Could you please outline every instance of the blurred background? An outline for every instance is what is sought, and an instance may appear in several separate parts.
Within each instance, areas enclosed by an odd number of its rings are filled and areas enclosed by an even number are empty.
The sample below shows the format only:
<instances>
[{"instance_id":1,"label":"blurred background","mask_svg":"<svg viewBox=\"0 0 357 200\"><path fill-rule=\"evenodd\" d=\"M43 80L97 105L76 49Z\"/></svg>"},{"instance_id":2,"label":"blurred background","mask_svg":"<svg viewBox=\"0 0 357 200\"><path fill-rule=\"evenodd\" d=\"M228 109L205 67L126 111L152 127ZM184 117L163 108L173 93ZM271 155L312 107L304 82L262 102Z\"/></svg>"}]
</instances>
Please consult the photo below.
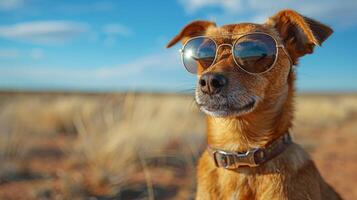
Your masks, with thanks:
<instances>
[{"instance_id":1,"label":"blurred background","mask_svg":"<svg viewBox=\"0 0 357 200\"><path fill-rule=\"evenodd\" d=\"M198 156L205 147L205 128L204 115L196 108L193 98L196 77L186 72L181 64L178 50L181 45L165 50L164 45L186 24L193 20L199 19L216 21L219 26L228 23L253 22L260 23L281 9L290 8L331 26L335 32L322 46L316 48L314 54L303 57L297 69L298 74L297 87L298 91L293 136L312 156L323 176L346 199L357 199L357 191L354 186L357 176L357 152L354 152L357 142L357 69L355 65L357 37L357 0L299 0L180 0L158 1L84 0L0 0L0 199L193 199L195 189L195 167Z\"/></svg>"}]
</instances>

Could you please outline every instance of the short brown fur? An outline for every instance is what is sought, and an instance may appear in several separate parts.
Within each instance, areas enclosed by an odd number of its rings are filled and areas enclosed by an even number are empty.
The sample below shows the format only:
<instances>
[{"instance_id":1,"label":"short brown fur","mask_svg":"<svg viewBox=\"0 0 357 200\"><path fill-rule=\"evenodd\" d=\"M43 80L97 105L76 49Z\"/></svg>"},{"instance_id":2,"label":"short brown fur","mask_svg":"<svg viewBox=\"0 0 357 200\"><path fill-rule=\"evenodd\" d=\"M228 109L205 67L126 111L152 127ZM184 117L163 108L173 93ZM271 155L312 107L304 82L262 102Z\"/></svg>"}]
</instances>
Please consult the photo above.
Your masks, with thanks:
<instances>
[{"instance_id":1,"label":"short brown fur","mask_svg":"<svg viewBox=\"0 0 357 200\"><path fill-rule=\"evenodd\" d=\"M209 145L219 149L241 152L254 147L265 147L291 129L293 120L295 85L295 72L291 67L288 57L280 48L277 62L271 70L263 75L256 76L245 73L235 66L231 56L221 56L226 53L223 48L218 54L218 61L208 69L199 71L198 77L207 72L222 73L229 78L230 84L227 90L231 91L239 85L244 88L247 94L254 94L261 99L258 105L252 112L239 116L214 117L207 116L207 141ZM339 195L323 180L310 157L298 144L292 144L282 154L262 165L257 167L241 167L236 170L229 170L216 167L212 158L206 150L200 158L197 170L197 178L198 182L196 200L202 200L217 199L221 200L228 199L254 199L259 200L284 199L295 200L311 199L315 200L324 199L342 199ZM184 42L189 38L199 35L205 35L219 38L222 32L231 33L246 33L260 31L272 35L279 43L284 45L294 64L298 62L298 58L306 54L312 53L314 46L319 45L326 40L328 36L332 34L332 29L314 20L303 16L292 10L284 10L269 18L265 24L235 24L218 27L213 22L201 21L195 21L185 27L168 45L169 47L180 41Z\"/></svg>"}]
</instances>

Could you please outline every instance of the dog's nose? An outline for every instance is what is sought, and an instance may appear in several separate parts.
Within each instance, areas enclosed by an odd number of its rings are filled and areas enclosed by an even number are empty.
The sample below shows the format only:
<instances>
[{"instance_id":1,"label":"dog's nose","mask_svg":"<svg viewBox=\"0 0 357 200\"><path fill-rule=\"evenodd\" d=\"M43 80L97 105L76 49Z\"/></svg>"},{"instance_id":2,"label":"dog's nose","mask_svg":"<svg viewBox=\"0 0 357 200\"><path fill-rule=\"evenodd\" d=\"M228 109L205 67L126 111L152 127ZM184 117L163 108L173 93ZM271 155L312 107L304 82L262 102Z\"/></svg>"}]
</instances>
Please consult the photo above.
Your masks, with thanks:
<instances>
[{"instance_id":1,"label":"dog's nose","mask_svg":"<svg viewBox=\"0 0 357 200\"><path fill-rule=\"evenodd\" d=\"M199 81L199 85L202 92L210 95L215 94L221 91L222 88L227 84L227 80L226 77L220 74L212 73L207 73L202 75Z\"/></svg>"}]
</instances>

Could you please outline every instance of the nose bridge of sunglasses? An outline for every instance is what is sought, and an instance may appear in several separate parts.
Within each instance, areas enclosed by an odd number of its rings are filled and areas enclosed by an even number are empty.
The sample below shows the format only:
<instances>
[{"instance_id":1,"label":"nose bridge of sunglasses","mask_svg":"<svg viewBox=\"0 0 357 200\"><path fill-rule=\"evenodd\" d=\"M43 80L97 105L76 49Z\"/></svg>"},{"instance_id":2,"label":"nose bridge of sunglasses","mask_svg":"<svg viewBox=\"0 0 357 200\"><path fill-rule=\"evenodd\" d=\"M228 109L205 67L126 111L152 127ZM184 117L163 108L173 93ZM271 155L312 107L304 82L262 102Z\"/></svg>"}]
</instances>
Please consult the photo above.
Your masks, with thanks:
<instances>
[{"instance_id":1,"label":"nose bridge of sunglasses","mask_svg":"<svg viewBox=\"0 0 357 200\"><path fill-rule=\"evenodd\" d=\"M232 49L233 45L228 43L224 43L219 45L218 44L217 51L222 47L230 47L228 48Z\"/></svg>"},{"instance_id":2,"label":"nose bridge of sunglasses","mask_svg":"<svg viewBox=\"0 0 357 200\"><path fill-rule=\"evenodd\" d=\"M233 45L226 43L222 44L221 44L217 47L216 51L216 54L217 58L227 55L231 55L233 52Z\"/></svg>"}]
</instances>

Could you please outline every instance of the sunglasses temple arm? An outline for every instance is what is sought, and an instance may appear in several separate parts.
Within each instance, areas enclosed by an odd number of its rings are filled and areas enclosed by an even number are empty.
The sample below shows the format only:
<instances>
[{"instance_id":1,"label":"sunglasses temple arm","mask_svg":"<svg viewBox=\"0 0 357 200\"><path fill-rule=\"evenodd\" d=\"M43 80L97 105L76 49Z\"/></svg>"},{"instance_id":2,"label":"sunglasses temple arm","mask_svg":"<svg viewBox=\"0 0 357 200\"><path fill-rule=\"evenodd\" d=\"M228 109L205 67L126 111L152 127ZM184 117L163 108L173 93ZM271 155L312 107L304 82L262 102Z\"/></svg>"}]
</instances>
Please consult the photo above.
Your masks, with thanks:
<instances>
[{"instance_id":1,"label":"sunglasses temple arm","mask_svg":"<svg viewBox=\"0 0 357 200\"><path fill-rule=\"evenodd\" d=\"M295 65L294 64L294 62L292 60L290 55L287 51L285 47L286 46L280 45L278 45L276 46L282 48L283 51L288 58L291 66Z\"/></svg>"}]
</instances>

